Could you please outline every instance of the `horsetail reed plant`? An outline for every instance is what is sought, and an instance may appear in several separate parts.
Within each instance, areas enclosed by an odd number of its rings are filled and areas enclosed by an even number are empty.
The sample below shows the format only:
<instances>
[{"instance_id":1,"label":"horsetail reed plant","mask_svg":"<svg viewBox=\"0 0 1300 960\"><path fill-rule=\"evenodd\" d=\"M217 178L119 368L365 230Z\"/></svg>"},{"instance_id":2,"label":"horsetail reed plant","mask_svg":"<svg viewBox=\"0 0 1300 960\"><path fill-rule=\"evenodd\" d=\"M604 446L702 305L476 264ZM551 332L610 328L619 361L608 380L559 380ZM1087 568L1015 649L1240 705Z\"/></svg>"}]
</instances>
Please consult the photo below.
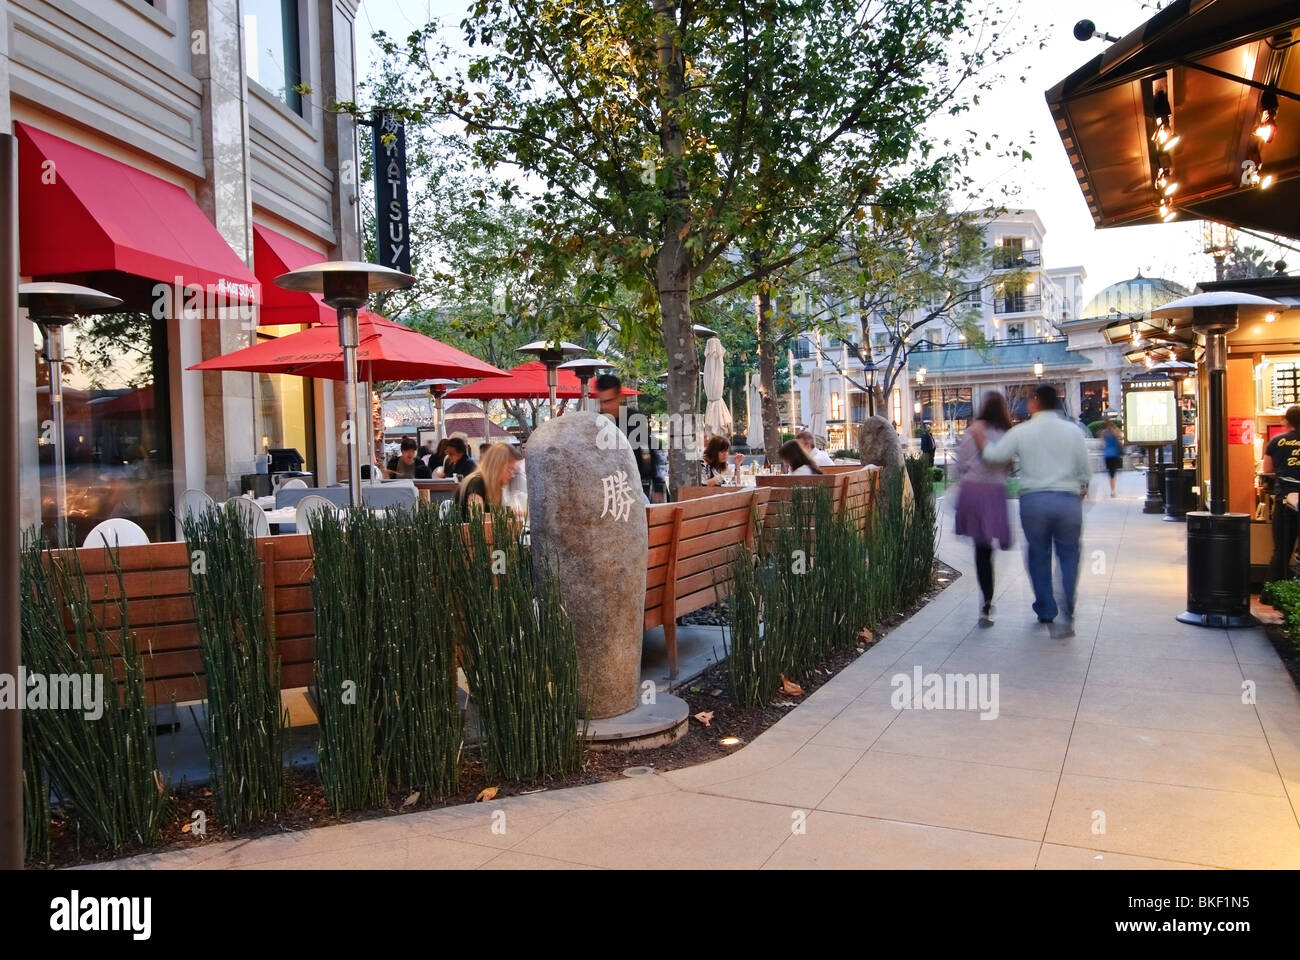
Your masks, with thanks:
<instances>
[{"instance_id":1,"label":"horsetail reed plant","mask_svg":"<svg viewBox=\"0 0 1300 960\"><path fill-rule=\"evenodd\" d=\"M380 678L374 591L378 578L370 528L376 521L363 509L354 509L344 514L320 512L309 521L314 565L312 588L315 628L314 693L319 725L318 773L329 804L335 812L379 806L386 798L378 722L383 700ZM383 562L395 562L396 558L384 557Z\"/></svg>"},{"instance_id":2,"label":"horsetail reed plant","mask_svg":"<svg viewBox=\"0 0 1300 960\"><path fill-rule=\"evenodd\" d=\"M371 537L370 549L389 562L368 567L379 574L373 610L380 628L381 695L380 734L385 776L389 786L436 796L450 796L458 790L458 762L463 741L461 713L456 698L455 646L452 625L459 609L458 585L449 558L457 551L457 524L441 520L432 504L421 504L413 511L390 511L382 521L369 521L349 530L349 535L364 534Z\"/></svg>"},{"instance_id":3,"label":"horsetail reed plant","mask_svg":"<svg viewBox=\"0 0 1300 960\"><path fill-rule=\"evenodd\" d=\"M579 769L583 760L584 742L579 730L579 689L576 643L554 573L548 570L535 586L529 552L521 544L511 514L493 510L488 521L464 524L465 541L452 556L459 559L463 609L463 663L482 740L483 763L490 778L530 781Z\"/></svg>"},{"instance_id":4,"label":"horsetail reed plant","mask_svg":"<svg viewBox=\"0 0 1300 960\"><path fill-rule=\"evenodd\" d=\"M765 572L759 568L759 557L742 545L735 550L729 565L730 593L727 605L727 619L724 625L724 648L727 658L729 682L733 698L739 706L747 708L767 704L778 686L783 667L782 650L774 632L770 631L764 636L762 630L764 592L761 588Z\"/></svg>"},{"instance_id":5,"label":"horsetail reed plant","mask_svg":"<svg viewBox=\"0 0 1300 960\"><path fill-rule=\"evenodd\" d=\"M384 517L363 508L317 515L311 522L315 575L313 590L317 640L315 675L320 726L319 773L331 805L337 810L359 809L384 803L390 788L448 797L457 791L463 721L457 704L453 623L460 606L457 572L450 559L462 548L456 533L460 526L440 519L434 506L422 504L412 511L389 510Z\"/></svg>"},{"instance_id":6,"label":"horsetail reed plant","mask_svg":"<svg viewBox=\"0 0 1300 960\"><path fill-rule=\"evenodd\" d=\"M24 856L25 860L49 859L51 813L49 784L41 770L35 749L30 748L23 751L23 832Z\"/></svg>"},{"instance_id":7,"label":"horsetail reed plant","mask_svg":"<svg viewBox=\"0 0 1300 960\"><path fill-rule=\"evenodd\" d=\"M208 757L214 804L219 820L233 831L278 813L285 804L283 745L289 715L280 702L280 661L274 646L273 629L264 614L264 580L254 531L248 518L229 509L213 509L183 517L182 525L191 561L190 580L207 692L207 721L198 724Z\"/></svg>"},{"instance_id":8,"label":"horsetail reed plant","mask_svg":"<svg viewBox=\"0 0 1300 960\"><path fill-rule=\"evenodd\" d=\"M154 731L146 696L144 666L129 625L126 595L118 550L106 548L116 582L112 595L112 617L104 602L98 612L76 550L52 551L31 531L24 538L20 563L20 602L22 661L29 675L89 677L103 685L99 716L79 709L28 709L23 718L25 744L34 755L35 770L45 772L56 798L68 807L74 823L113 851L130 842L149 844L158 838L169 798L157 767Z\"/></svg>"}]
</instances>

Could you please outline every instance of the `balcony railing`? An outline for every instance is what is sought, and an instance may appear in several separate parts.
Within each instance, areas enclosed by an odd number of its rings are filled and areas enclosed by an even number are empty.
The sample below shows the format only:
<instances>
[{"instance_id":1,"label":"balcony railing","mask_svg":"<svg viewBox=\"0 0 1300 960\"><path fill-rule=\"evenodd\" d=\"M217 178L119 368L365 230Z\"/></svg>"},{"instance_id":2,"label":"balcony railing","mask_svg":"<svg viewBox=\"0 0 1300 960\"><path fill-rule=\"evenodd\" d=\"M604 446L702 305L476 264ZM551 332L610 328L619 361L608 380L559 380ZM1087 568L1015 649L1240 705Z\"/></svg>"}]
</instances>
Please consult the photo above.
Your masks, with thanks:
<instances>
[{"instance_id":1,"label":"balcony railing","mask_svg":"<svg viewBox=\"0 0 1300 960\"><path fill-rule=\"evenodd\" d=\"M1033 344L1044 344L1058 342L1066 338L1056 335L1047 336L988 338L983 342L986 347L997 347ZM914 348L915 351L921 351L960 350L971 349L971 345L965 342L938 344L934 344L928 341L919 341Z\"/></svg>"},{"instance_id":2,"label":"balcony railing","mask_svg":"<svg viewBox=\"0 0 1300 960\"><path fill-rule=\"evenodd\" d=\"M994 297L994 314L1003 314L1033 312L1037 312L1041 309L1042 299L1040 295L1005 295Z\"/></svg>"},{"instance_id":3,"label":"balcony railing","mask_svg":"<svg viewBox=\"0 0 1300 960\"><path fill-rule=\"evenodd\" d=\"M1041 250L1036 248L1030 249L1021 249L1013 247L994 247L993 252L993 268L998 269L1011 269L1042 266Z\"/></svg>"}]
</instances>

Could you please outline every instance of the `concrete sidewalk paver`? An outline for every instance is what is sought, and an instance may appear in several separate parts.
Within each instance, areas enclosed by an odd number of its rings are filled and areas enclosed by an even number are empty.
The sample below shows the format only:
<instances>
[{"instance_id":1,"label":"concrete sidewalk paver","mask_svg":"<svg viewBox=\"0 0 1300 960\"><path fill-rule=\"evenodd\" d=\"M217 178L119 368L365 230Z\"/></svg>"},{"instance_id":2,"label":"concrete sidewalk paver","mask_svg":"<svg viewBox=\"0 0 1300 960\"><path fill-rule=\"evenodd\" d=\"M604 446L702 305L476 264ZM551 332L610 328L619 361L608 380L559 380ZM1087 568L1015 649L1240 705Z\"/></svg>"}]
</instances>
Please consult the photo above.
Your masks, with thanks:
<instances>
[{"instance_id":1,"label":"concrete sidewalk paver","mask_svg":"<svg viewBox=\"0 0 1300 960\"><path fill-rule=\"evenodd\" d=\"M1262 631L1197 629L1174 620L1185 604L1185 527L1142 513L1143 478L1132 473L1121 477L1121 497L1110 499L1099 477L1086 512L1075 638L1060 641L1035 622L1020 550L997 553L996 624L977 629L978 594L969 543L952 536L952 512L944 508L939 556L965 574L760 737L719 761L687 769L254 840L211 844L102 865L107 868L272 868L359 867L520 869L733 867L1146 869L1300 867L1300 695ZM894 709L894 676L922 673L997 677L997 717L983 717L978 703L955 709Z\"/></svg>"}]
</instances>

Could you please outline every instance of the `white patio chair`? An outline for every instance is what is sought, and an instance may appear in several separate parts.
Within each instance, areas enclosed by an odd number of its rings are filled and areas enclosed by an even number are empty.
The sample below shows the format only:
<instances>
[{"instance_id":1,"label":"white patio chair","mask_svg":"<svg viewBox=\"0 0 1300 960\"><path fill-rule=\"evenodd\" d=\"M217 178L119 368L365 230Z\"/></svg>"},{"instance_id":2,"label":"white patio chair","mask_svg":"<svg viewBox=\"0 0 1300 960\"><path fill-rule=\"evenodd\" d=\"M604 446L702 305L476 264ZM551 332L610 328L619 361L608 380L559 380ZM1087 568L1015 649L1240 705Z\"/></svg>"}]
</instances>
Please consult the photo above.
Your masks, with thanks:
<instances>
[{"instance_id":1,"label":"white patio chair","mask_svg":"<svg viewBox=\"0 0 1300 960\"><path fill-rule=\"evenodd\" d=\"M310 533L310 524L313 517L321 513L335 513L338 509L334 503L328 498L320 495L309 495L302 498L298 503L296 509L295 528L298 533Z\"/></svg>"},{"instance_id":2,"label":"white patio chair","mask_svg":"<svg viewBox=\"0 0 1300 960\"><path fill-rule=\"evenodd\" d=\"M216 507L216 501L204 491L192 488L184 490L179 502L179 513L182 520L205 513L208 510Z\"/></svg>"},{"instance_id":3,"label":"white patio chair","mask_svg":"<svg viewBox=\"0 0 1300 960\"><path fill-rule=\"evenodd\" d=\"M146 545L150 543L148 535L139 525L125 518L111 518L98 524L92 529L83 542L83 546L92 547L115 547Z\"/></svg>"},{"instance_id":4,"label":"white patio chair","mask_svg":"<svg viewBox=\"0 0 1300 960\"><path fill-rule=\"evenodd\" d=\"M232 498L225 503L225 509L232 510L244 520L247 529L251 530L254 538L263 538L271 535L269 522L263 509L253 500L247 497L241 496Z\"/></svg>"},{"instance_id":5,"label":"white patio chair","mask_svg":"<svg viewBox=\"0 0 1300 960\"><path fill-rule=\"evenodd\" d=\"M438 507L438 513L440 518L445 519L454 514L458 508L458 504L455 498L449 498L441 501Z\"/></svg>"},{"instance_id":6,"label":"white patio chair","mask_svg":"<svg viewBox=\"0 0 1300 960\"><path fill-rule=\"evenodd\" d=\"M308 487L305 481L300 478L290 478L282 483L279 489L307 489Z\"/></svg>"}]
</instances>

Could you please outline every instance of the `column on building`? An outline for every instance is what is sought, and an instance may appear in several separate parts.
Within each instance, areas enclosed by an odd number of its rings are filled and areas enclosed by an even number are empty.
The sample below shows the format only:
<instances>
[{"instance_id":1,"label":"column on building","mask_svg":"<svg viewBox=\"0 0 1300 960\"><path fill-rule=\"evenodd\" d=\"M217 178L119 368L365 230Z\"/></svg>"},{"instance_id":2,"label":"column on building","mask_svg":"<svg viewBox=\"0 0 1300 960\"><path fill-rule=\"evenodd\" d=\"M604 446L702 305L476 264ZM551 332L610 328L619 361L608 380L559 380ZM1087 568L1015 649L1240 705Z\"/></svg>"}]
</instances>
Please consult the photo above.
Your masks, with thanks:
<instances>
[{"instance_id":1,"label":"column on building","mask_svg":"<svg viewBox=\"0 0 1300 960\"><path fill-rule=\"evenodd\" d=\"M200 184L196 201L237 255L252 267L252 220L248 181L248 117L242 30L238 0L191 0L189 7L191 35L203 38L191 46L191 70L202 86L202 105L199 121L206 180ZM203 487L218 500L238 492L240 475L254 472L253 456L259 451L255 397L255 376L247 373L209 372L202 374L203 393L201 410L185 409L186 465L192 464L189 447L206 437ZM202 337L202 357L206 359L250 345L255 332L233 315L199 323L197 335ZM180 324L181 353L185 354L184 340L197 334L192 324Z\"/></svg>"}]
</instances>

